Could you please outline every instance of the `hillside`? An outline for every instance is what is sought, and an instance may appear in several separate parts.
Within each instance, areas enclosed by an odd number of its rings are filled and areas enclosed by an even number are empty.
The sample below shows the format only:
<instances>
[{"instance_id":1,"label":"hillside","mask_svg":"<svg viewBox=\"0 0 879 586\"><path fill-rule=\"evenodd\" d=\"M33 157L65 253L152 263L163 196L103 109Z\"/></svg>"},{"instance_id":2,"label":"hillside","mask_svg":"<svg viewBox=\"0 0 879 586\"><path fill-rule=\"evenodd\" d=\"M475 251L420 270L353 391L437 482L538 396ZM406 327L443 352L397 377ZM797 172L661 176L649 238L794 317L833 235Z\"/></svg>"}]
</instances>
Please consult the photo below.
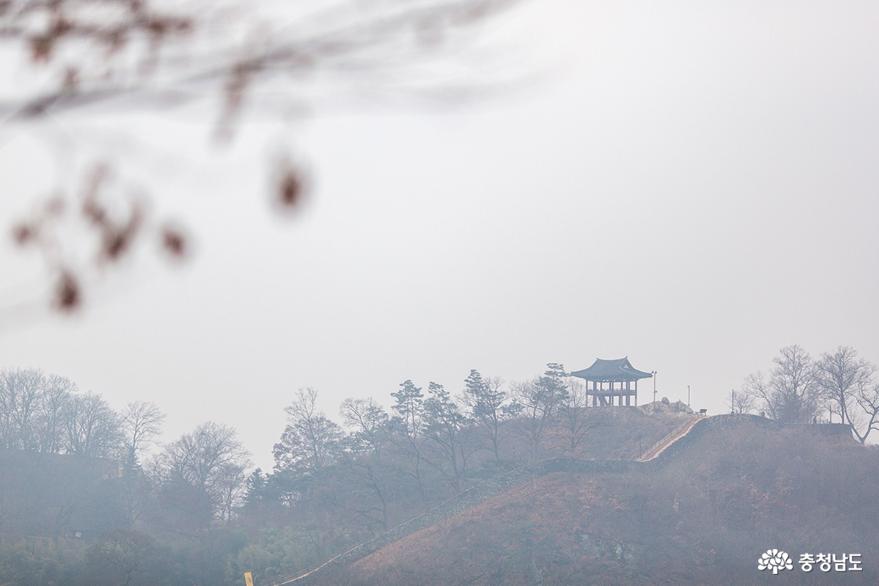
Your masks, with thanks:
<instances>
[{"instance_id":1,"label":"hillside","mask_svg":"<svg viewBox=\"0 0 879 586\"><path fill-rule=\"evenodd\" d=\"M380 538L375 547L447 517L449 501L455 510L481 502L520 482L529 472L527 464L534 455L541 461L631 461L690 417L685 407L663 402L649 408L583 409L570 414L575 419L548 421L536 451L528 442L527 419L506 418L499 427L500 460L496 461L483 436L469 428L458 446L467 453L457 488L439 444L428 438L420 438L418 448L423 467L415 479L411 447L389 433L383 438L381 456L365 454L337 460L318 471L252 478L229 522L215 517L211 510L216 504L208 493L173 476L156 473L156 468L127 468L114 461L71 454L43 454L30 450L0 449L0 583L115 585L131 569L130 584L238 584L243 571L252 571L258 584L269 584L303 572L364 541ZM417 517L401 531L387 537L382 512L389 528Z\"/></svg>"},{"instance_id":2,"label":"hillside","mask_svg":"<svg viewBox=\"0 0 879 586\"><path fill-rule=\"evenodd\" d=\"M381 584L677 584L684 583L739 584L761 583L768 577L755 569L758 555L772 546L787 550L795 559L801 552L862 553L864 571L857 574L803 574L799 569L773 577L772 583L827 583L829 578L845 579L845 583L876 583L879 544L874 535L879 522L879 452L835 435L815 433L821 429L810 426L781 427L752 416L720 416L706 421L654 463L634 465L621 472L567 470L538 477L514 487L452 517L400 539L353 563L342 574L326 572L316 583Z\"/></svg>"},{"instance_id":3,"label":"hillside","mask_svg":"<svg viewBox=\"0 0 879 586\"><path fill-rule=\"evenodd\" d=\"M40 454L20 450L0 449L0 537L12 535L29 535L58 538L76 534L87 538L116 528L125 516L123 484L119 479L119 467L112 461L73 455Z\"/></svg>"}]
</instances>

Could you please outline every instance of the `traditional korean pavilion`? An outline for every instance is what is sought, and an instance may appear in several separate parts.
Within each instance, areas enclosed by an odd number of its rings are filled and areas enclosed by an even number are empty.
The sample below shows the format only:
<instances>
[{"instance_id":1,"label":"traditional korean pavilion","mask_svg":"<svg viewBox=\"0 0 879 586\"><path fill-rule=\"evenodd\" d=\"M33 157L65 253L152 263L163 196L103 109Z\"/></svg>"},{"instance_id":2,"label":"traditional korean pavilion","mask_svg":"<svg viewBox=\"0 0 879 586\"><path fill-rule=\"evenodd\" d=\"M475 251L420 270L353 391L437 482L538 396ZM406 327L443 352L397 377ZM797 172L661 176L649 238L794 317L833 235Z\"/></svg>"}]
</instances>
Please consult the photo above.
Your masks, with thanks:
<instances>
[{"instance_id":1,"label":"traditional korean pavilion","mask_svg":"<svg viewBox=\"0 0 879 586\"><path fill-rule=\"evenodd\" d=\"M615 397L617 406L624 406L637 405L637 394L638 380L653 377L651 373L642 371L633 367L628 358L624 358L608 360L598 359L588 368L570 373L570 375L586 380L587 400L591 394L592 400L592 406L613 406Z\"/></svg>"}]
</instances>

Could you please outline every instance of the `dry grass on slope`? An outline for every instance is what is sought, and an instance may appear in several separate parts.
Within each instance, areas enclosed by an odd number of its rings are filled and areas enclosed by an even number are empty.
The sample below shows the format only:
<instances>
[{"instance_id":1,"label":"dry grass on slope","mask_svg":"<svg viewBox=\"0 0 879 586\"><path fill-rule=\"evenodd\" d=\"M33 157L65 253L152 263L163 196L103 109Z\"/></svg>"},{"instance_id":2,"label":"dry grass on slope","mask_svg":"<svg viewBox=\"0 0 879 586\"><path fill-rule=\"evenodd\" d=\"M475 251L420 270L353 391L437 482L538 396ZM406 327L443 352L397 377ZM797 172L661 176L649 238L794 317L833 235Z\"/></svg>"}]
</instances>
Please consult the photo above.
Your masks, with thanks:
<instances>
[{"instance_id":1,"label":"dry grass on slope","mask_svg":"<svg viewBox=\"0 0 879 586\"><path fill-rule=\"evenodd\" d=\"M818 436L806 428L778 429L746 419L733 419L727 424L706 429L682 447L664 465L619 473L555 473L523 483L453 517L405 537L354 563L345 575L333 581L354 584L691 584L751 584L763 578L755 569L755 558L768 547L781 547L793 552L862 552L866 570L858 575L847 575L846 584L876 583L879 551L874 532L879 523L879 461L878 451ZM774 584L819 582L823 576L798 573L789 577L777 576Z\"/></svg>"}]
</instances>

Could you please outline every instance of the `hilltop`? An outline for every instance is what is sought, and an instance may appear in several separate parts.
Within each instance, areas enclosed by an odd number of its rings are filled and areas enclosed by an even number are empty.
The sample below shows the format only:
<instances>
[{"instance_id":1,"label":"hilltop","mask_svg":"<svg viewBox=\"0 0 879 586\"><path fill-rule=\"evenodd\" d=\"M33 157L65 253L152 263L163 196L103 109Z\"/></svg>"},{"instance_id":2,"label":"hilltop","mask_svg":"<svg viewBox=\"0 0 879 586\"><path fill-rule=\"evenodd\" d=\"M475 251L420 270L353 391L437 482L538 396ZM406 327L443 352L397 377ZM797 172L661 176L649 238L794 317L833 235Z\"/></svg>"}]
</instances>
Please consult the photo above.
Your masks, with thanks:
<instances>
[{"instance_id":1,"label":"hilltop","mask_svg":"<svg viewBox=\"0 0 879 586\"><path fill-rule=\"evenodd\" d=\"M327 572L315 583L382 584L542 584L581 583L607 584L706 583L746 584L761 582L767 577L756 570L756 558L766 549L779 546L795 556L804 552L862 553L865 572L843 576L847 583L875 583L879 545L874 536L879 520L879 450L861 447L828 426L781 426L755 416L722 416L707 420L653 463L629 466L620 471L600 471L593 466L575 467L531 479L433 525L393 542L346 567L343 573ZM774 577L776 583L826 582L830 574L797 572Z\"/></svg>"}]
</instances>

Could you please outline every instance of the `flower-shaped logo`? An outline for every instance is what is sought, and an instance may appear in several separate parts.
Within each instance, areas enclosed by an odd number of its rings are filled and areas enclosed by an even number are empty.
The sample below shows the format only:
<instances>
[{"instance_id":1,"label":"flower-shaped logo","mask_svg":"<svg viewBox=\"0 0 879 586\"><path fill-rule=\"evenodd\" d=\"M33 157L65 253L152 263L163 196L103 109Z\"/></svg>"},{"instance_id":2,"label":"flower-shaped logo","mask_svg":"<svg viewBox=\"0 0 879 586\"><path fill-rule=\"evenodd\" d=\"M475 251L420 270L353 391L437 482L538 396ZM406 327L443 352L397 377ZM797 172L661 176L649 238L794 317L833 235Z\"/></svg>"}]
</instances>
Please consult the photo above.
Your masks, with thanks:
<instances>
[{"instance_id":1,"label":"flower-shaped logo","mask_svg":"<svg viewBox=\"0 0 879 586\"><path fill-rule=\"evenodd\" d=\"M788 553L774 548L768 550L761 555L757 562L758 571L770 570L774 576L781 571L793 569L793 565Z\"/></svg>"}]
</instances>

